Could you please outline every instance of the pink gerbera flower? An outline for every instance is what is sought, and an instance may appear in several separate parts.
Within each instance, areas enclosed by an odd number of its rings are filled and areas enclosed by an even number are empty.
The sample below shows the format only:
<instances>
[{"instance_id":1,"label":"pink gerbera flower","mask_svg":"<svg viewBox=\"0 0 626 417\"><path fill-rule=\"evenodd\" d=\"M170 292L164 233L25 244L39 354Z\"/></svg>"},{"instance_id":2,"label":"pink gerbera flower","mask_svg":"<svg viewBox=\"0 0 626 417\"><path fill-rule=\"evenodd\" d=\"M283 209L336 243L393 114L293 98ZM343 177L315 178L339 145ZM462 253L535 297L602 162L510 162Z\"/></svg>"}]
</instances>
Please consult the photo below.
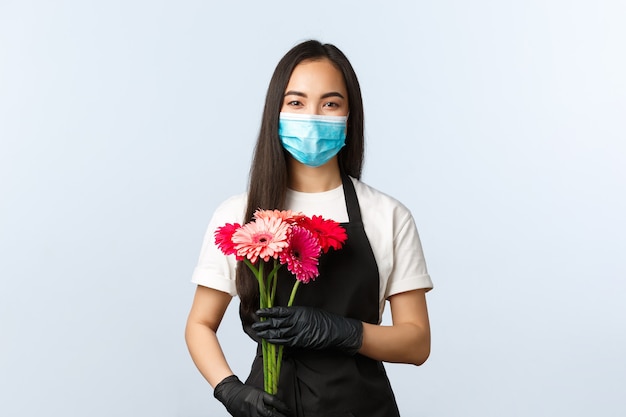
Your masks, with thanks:
<instances>
[{"instance_id":1,"label":"pink gerbera flower","mask_svg":"<svg viewBox=\"0 0 626 417\"><path fill-rule=\"evenodd\" d=\"M280 253L279 257L281 264L287 264L288 270L295 275L296 279L305 284L314 279L319 275L318 266L318 259L320 252L320 247L318 241L312 233L303 227L293 226L291 230L290 241L288 249Z\"/></svg>"},{"instance_id":2,"label":"pink gerbera flower","mask_svg":"<svg viewBox=\"0 0 626 417\"><path fill-rule=\"evenodd\" d=\"M217 228L214 234L215 238L215 243L222 252L226 255L232 255L236 254L235 244L233 243L232 238L233 234L242 226L237 223L231 224L227 223L224 226Z\"/></svg>"},{"instance_id":3,"label":"pink gerbera flower","mask_svg":"<svg viewBox=\"0 0 626 417\"><path fill-rule=\"evenodd\" d=\"M329 219L325 219L321 216L313 216L312 218L304 217L298 220L298 225L303 227L310 231L318 240L323 252L326 253L331 248L336 250L341 248L347 239L347 235L345 230L338 222Z\"/></svg>"},{"instance_id":4,"label":"pink gerbera flower","mask_svg":"<svg viewBox=\"0 0 626 417\"><path fill-rule=\"evenodd\" d=\"M278 218L282 219L285 223L293 224L300 219L305 216L300 213L295 213L290 210L265 210L257 209L253 215L255 219L263 219Z\"/></svg>"},{"instance_id":5,"label":"pink gerbera flower","mask_svg":"<svg viewBox=\"0 0 626 417\"><path fill-rule=\"evenodd\" d=\"M247 257L253 264L260 258L267 262L271 258L277 259L279 254L288 244L288 236L289 224L285 223L281 218L270 217L257 219L244 225L233 234L232 239L238 256Z\"/></svg>"}]
</instances>

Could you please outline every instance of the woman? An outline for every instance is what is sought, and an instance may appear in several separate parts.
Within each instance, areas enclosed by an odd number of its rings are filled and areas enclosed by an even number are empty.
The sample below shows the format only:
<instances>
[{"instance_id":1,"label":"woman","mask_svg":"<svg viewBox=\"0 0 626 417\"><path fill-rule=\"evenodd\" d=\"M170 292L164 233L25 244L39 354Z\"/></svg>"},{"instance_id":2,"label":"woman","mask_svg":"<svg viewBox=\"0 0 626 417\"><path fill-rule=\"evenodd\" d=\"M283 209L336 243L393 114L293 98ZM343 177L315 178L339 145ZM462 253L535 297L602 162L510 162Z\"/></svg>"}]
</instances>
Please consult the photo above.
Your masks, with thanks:
<instances>
[{"instance_id":1,"label":"woman","mask_svg":"<svg viewBox=\"0 0 626 417\"><path fill-rule=\"evenodd\" d=\"M421 365L430 353L430 332L425 294L432 286L426 267L417 231L411 213L399 202L360 182L363 154L363 108L358 80L347 58L333 45L307 41L294 47L279 62L269 85L260 132L254 153L248 193L226 200L213 214L192 281L198 284L186 329L186 339L192 357L200 372L215 389L214 394L233 416L382 417L400 416L383 366L382 361ZM248 221L257 208L285 209L337 220L346 228L348 239L342 249L324 254L320 260L319 277L299 290L294 307L278 307L258 311L258 290L255 279L246 267L223 255L214 245L213 232L222 224ZM263 338L286 346L277 396L264 393L261 353L256 356L248 379L243 383L232 373L215 334L231 298L237 294L240 298L240 313L246 333L258 342ZM281 277L276 297L278 306L286 306L293 278ZM393 325L384 327L379 324L386 299L390 303ZM326 140L317 147L309 146L315 140L307 132L325 130ZM345 123L337 131L337 120Z\"/></svg>"}]
</instances>

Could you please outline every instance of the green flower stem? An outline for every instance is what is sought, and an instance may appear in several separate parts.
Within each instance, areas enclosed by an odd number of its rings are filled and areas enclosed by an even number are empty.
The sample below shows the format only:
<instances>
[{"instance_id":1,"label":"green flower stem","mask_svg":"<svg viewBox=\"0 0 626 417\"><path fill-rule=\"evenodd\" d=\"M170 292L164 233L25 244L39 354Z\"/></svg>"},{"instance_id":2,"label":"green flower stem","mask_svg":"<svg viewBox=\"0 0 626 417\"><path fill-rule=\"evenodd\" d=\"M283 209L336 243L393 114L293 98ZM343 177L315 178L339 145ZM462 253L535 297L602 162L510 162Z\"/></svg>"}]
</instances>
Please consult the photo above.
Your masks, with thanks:
<instances>
[{"instance_id":1,"label":"green flower stem","mask_svg":"<svg viewBox=\"0 0 626 417\"><path fill-rule=\"evenodd\" d=\"M269 343L269 348L270 366L269 373L270 373L269 384L270 394L275 394L277 385L276 365L275 358L276 358L275 351L275 345Z\"/></svg>"},{"instance_id":2,"label":"green flower stem","mask_svg":"<svg viewBox=\"0 0 626 417\"><path fill-rule=\"evenodd\" d=\"M247 266L253 273L257 279L259 286L260 304L260 308L264 308L273 307L277 288L278 275L278 271L282 265L275 259L272 269L265 278L264 275L265 263L261 259L257 267L251 263L249 259L245 258L243 260ZM264 390L273 395L277 393L280 373L283 355L284 346L277 346L270 343L263 339L262 342L263 366L264 382ZM300 280L296 280L292 289L288 303L288 306L292 306L294 301L297 290L300 284Z\"/></svg>"},{"instance_id":3,"label":"green flower stem","mask_svg":"<svg viewBox=\"0 0 626 417\"><path fill-rule=\"evenodd\" d=\"M263 278L263 264L261 261L258 269L251 263L249 259L245 258L244 257L243 261L253 273L258 281L260 293L260 307L264 307L267 301L266 296L265 286Z\"/></svg>"},{"instance_id":4,"label":"green flower stem","mask_svg":"<svg viewBox=\"0 0 626 417\"><path fill-rule=\"evenodd\" d=\"M272 385L272 392L269 393L272 394L276 394L278 391L278 379L280 376L280 363L277 362L278 360L276 356L276 345L271 345L272 347L272 362L273 366Z\"/></svg>"},{"instance_id":5,"label":"green flower stem","mask_svg":"<svg viewBox=\"0 0 626 417\"><path fill-rule=\"evenodd\" d=\"M267 293L265 280L264 279L264 264L261 260L259 263L257 280L259 281L260 294L261 296L260 303L260 307L262 308L267 307L268 303Z\"/></svg>"},{"instance_id":6,"label":"green flower stem","mask_svg":"<svg viewBox=\"0 0 626 417\"><path fill-rule=\"evenodd\" d=\"M272 367L271 352L270 353L271 348L270 344L267 342L265 342L265 348L266 346L265 352L267 364L267 371L266 369L267 374L265 377L265 388L268 393L271 393L271 382L272 376L271 369Z\"/></svg>"},{"instance_id":7,"label":"green flower stem","mask_svg":"<svg viewBox=\"0 0 626 417\"><path fill-rule=\"evenodd\" d=\"M267 344L266 340L262 339L263 366L264 378L264 390L269 393L269 357L268 342Z\"/></svg>"},{"instance_id":8,"label":"green flower stem","mask_svg":"<svg viewBox=\"0 0 626 417\"><path fill-rule=\"evenodd\" d=\"M283 347L282 345L278 347L278 353L276 361L276 371L279 376L280 374L282 361L284 346ZM278 386L278 381L277 379L275 388L277 392Z\"/></svg>"},{"instance_id":9,"label":"green flower stem","mask_svg":"<svg viewBox=\"0 0 626 417\"><path fill-rule=\"evenodd\" d=\"M296 293L301 282L302 281L296 280L292 289L290 297L288 303L288 307L292 306L295 298Z\"/></svg>"},{"instance_id":10,"label":"green flower stem","mask_svg":"<svg viewBox=\"0 0 626 417\"><path fill-rule=\"evenodd\" d=\"M267 366L267 373L265 374L266 392L275 395L278 389L279 373L280 368L277 362L276 346L270 343L266 343L267 347L264 356L266 358ZM278 278L278 271L282 265L276 260L274 260L273 268L268 275L264 287L266 300L265 307L273 307L275 298Z\"/></svg>"},{"instance_id":11,"label":"green flower stem","mask_svg":"<svg viewBox=\"0 0 626 417\"><path fill-rule=\"evenodd\" d=\"M276 260L274 260L274 267L272 271L270 272L269 277L269 282L271 282L271 293L270 295L271 303L270 307L274 306L274 302L277 285L278 275L278 271L282 265Z\"/></svg>"},{"instance_id":12,"label":"green flower stem","mask_svg":"<svg viewBox=\"0 0 626 417\"><path fill-rule=\"evenodd\" d=\"M260 307L264 308L268 306L268 295L266 289L265 281L263 276L264 274L264 264L261 260L257 269L248 258L244 258L243 261L256 277L259 285ZM271 383L270 378L271 373L270 372L272 365L270 362L269 353L270 353L268 343L264 340L262 340L263 369L264 381L264 389L266 392L270 392Z\"/></svg>"},{"instance_id":13,"label":"green flower stem","mask_svg":"<svg viewBox=\"0 0 626 417\"><path fill-rule=\"evenodd\" d=\"M276 359L276 374L280 375L284 346L280 345L278 349L278 355ZM293 286L288 303L288 307L292 306L295 299L295 296L300 285L301 281L297 280L296 281ZM278 381L276 381L276 385L275 388L277 392Z\"/></svg>"},{"instance_id":14,"label":"green flower stem","mask_svg":"<svg viewBox=\"0 0 626 417\"><path fill-rule=\"evenodd\" d=\"M246 265L248 266L257 278L259 278L259 276L258 269L251 263L249 259L245 258L243 260Z\"/></svg>"}]
</instances>

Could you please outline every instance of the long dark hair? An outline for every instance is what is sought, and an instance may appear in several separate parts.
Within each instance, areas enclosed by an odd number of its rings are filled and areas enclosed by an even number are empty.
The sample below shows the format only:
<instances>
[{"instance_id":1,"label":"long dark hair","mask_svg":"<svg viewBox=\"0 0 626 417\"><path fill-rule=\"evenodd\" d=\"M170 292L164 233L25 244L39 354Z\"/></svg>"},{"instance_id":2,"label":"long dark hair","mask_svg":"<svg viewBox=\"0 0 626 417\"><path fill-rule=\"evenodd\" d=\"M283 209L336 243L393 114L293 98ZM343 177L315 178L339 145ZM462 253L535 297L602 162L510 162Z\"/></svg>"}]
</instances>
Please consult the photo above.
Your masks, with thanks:
<instances>
[{"instance_id":1,"label":"long dark hair","mask_svg":"<svg viewBox=\"0 0 626 417\"><path fill-rule=\"evenodd\" d=\"M278 126L279 114L283 104L284 94L294 68L303 61L329 59L343 75L348 94L349 114L345 145L338 154L338 162L341 171L355 178L361 178L364 149L364 119L362 98L358 79L347 57L334 45L321 43L315 40L309 40L295 46L280 60L269 83L259 135L256 144L249 176L248 197L245 221L251 220L256 209L283 209L288 182L287 157L278 135ZM256 279L246 266L240 262L237 269L236 285L241 304L241 314L245 321L253 321L254 313L259 305L259 291Z\"/></svg>"}]
</instances>

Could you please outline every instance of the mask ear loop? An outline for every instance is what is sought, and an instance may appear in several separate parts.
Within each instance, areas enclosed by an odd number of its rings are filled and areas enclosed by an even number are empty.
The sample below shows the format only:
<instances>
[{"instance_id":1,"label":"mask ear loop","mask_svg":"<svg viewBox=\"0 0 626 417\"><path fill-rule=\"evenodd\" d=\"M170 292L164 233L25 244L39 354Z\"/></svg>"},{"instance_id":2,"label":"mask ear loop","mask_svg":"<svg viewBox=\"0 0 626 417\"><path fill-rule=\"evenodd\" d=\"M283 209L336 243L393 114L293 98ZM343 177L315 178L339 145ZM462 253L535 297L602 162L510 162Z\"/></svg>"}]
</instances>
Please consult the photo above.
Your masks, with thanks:
<instances>
[{"instance_id":1,"label":"mask ear loop","mask_svg":"<svg viewBox=\"0 0 626 417\"><path fill-rule=\"evenodd\" d=\"M347 177L347 175L343 166L339 159L339 155L343 150L347 144L348 137L348 131L350 123L350 111L346 116L346 121L345 125L346 133L346 137L344 141L344 147L337 153L339 169L342 180Z\"/></svg>"}]
</instances>

